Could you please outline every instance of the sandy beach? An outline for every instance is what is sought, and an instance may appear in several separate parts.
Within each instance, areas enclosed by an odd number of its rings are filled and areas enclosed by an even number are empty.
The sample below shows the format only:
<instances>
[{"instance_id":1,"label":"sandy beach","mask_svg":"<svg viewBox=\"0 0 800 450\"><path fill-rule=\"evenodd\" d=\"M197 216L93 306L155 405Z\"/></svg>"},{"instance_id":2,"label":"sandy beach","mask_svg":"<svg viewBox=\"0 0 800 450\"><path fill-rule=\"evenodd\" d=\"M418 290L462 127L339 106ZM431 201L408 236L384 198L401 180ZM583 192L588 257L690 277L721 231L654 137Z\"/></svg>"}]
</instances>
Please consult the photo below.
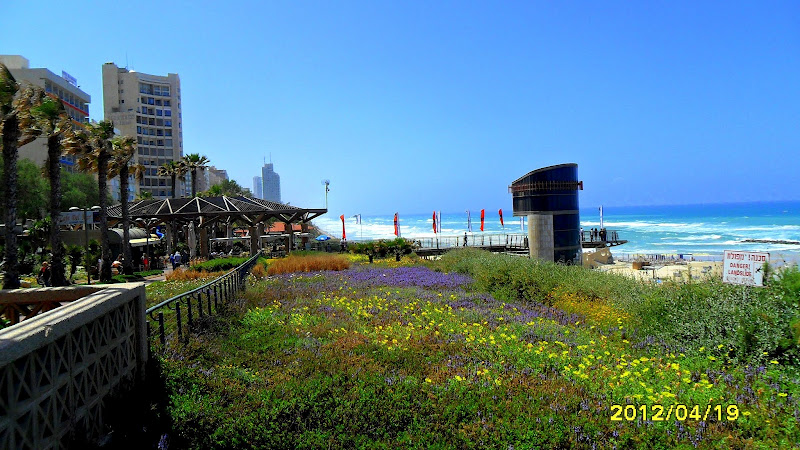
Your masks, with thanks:
<instances>
[{"instance_id":1,"label":"sandy beach","mask_svg":"<svg viewBox=\"0 0 800 450\"><path fill-rule=\"evenodd\" d=\"M611 273L615 273L638 279L653 281L676 281L701 280L713 278L722 279L722 262L718 261L673 261L651 262L640 269L634 269L634 262L615 261L610 264L599 264L596 270Z\"/></svg>"}]
</instances>

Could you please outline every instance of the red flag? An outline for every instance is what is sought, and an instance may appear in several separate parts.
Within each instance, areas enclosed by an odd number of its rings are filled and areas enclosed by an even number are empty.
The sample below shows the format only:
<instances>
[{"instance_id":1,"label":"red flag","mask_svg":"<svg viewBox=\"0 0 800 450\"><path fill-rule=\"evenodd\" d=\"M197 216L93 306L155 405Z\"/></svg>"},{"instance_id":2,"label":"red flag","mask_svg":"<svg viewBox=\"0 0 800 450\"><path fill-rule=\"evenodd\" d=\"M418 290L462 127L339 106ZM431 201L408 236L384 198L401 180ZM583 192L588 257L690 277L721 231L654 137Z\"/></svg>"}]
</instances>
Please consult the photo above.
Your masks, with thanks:
<instances>
[{"instance_id":1,"label":"red flag","mask_svg":"<svg viewBox=\"0 0 800 450\"><path fill-rule=\"evenodd\" d=\"M436 233L437 233L436 213L434 210L433 215L433 232Z\"/></svg>"},{"instance_id":2,"label":"red flag","mask_svg":"<svg viewBox=\"0 0 800 450\"><path fill-rule=\"evenodd\" d=\"M483 231L484 231L484 227L485 211L483 208L481 211L481 221L480 230Z\"/></svg>"},{"instance_id":3,"label":"red flag","mask_svg":"<svg viewBox=\"0 0 800 450\"><path fill-rule=\"evenodd\" d=\"M398 213L395 213L394 218L394 234L397 236L399 236L398 222Z\"/></svg>"},{"instance_id":4,"label":"red flag","mask_svg":"<svg viewBox=\"0 0 800 450\"><path fill-rule=\"evenodd\" d=\"M342 240L346 240L345 223L345 219L344 215L341 215L340 218L342 222Z\"/></svg>"},{"instance_id":5,"label":"red flag","mask_svg":"<svg viewBox=\"0 0 800 450\"><path fill-rule=\"evenodd\" d=\"M499 214L500 218L501 226L504 227L503 216L503 214L502 209L499 209Z\"/></svg>"}]
</instances>

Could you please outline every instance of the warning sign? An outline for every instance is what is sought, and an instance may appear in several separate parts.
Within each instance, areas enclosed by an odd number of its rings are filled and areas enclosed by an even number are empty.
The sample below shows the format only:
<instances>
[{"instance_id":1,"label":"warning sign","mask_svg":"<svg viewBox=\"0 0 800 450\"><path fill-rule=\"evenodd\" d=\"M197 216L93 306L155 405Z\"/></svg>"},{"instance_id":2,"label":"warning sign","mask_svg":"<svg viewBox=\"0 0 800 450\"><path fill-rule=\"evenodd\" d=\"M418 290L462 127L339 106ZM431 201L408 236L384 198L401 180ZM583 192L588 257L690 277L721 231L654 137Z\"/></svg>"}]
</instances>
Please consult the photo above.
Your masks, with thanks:
<instances>
[{"instance_id":1,"label":"warning sign","mask_svg":"<svg viewBox=\"0 0 800 450\"><path fill-rule=\"evenodd\" d=\"M769 262L769 253L732 251L724 250L723 269L723 282L734 284L748 285L753 286L763 286L763 280L764 264Z\"/></svg>"}]
</instances>

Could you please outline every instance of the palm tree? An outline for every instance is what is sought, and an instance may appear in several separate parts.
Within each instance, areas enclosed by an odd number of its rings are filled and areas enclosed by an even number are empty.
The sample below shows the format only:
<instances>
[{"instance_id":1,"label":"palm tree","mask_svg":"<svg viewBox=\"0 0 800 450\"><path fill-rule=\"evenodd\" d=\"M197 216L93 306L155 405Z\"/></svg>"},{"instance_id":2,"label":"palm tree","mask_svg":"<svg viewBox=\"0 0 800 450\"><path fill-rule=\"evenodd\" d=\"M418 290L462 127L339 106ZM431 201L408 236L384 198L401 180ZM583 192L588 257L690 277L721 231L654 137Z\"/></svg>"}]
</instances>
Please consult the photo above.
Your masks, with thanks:
<instances>
[{"instance_id":1,"label":"palm tree","mask_svg":"<svg viewBox=\"0 0 800 450\"><path fill-rule=\"evenodd\" d=\"M50 242L52 250L51 271L51 284L55 287L67 285L64 262L64 247L58 225L61 208L62 189L60 159L65 149L65 141L69 140L73 134L72 129L72 123L62 103L57 100L47 96L42 89L35 89L34 105L31 109L31 115L35 126L47 139L48 155L44 171L49 180L50 188L50 215L52 222L50 229Z\"/></svg>"},{"instance_id":2,"label":"palm tree","mask_svg":"<svg viewBox=\"0 0 800 450\"><path fill-rule=\"evenodd\" d=\"M206 156L202 156L196 153L192 153L184 156L181 162L191 174L192 197L196 197L196 190L197 172L198 170L202 171L206 168L209 161Z\"/></svg>"},{"instance_id":3,"label":"palm tree","mask_svg":"<svg viewBox=\"0 0 800 450\"><path fill-rule=\"evenodd\" d=\"M4 169L3 182L6 190L5 207L6 214L5 221L5 256L3 289L15 289L20 287L18 260L18 250L15 231L17 216L17 166L18 148L34 140L38 131L24 125L33 123L30 117L30 106L32 106L32 89L22 89L5 65L0 64L0 134L2 134L2 149Z\"/></svg>"},{"instance_id":4,"label":"palm tree","mask_svg":"<svg viewBox=\"0 0 800 450\"><path fill-rule=\"evenodd\" d=\"M111 280L111 258L109 245L107 209L108 205L108 188L109 164L112 152L112 146L111 141L114 136L114 127L112 121L102 121L86 124L85 131L79 134L68 149L69 153L77 155L79 169L85 171L96 172L98 177L100 233L101 239L101 266L99 270L100 282L106 282Z\"/></svg>"},{"instance_id":5,"label":"palm tree","mask_svg":"<svg viewBox=\"0 0 800 450\"><path fill-rule=\"evenodd\" d=\"M176 198L177 190L176 182L178 178L183 178L186 172L185 168L180 162L176 161L170 161L159 167L157 172L158 176L168 176L171 178L172 192L172 198Z\"/></svg>"},{"instance_id":6,"label":"palm tree","mask_svg":"<svg viewBox=\"0 0 800 450\"><path fill-rule=\"evenodd\" d=\"M186 172L186 167L178 161L169 161L158 168L158 176L168 176L171 178L172 190L172 199L176 198L177 190L176 182L178 178L184 179L183 178ZM177 228L175 223L173 220L169 225L170 229L171 241L168 241L168 252L171 252L177 245Z\"/></svg>"},{"instance_id":7,"label":"palm tree","mask_svg":"<svg viewBox=\"0 0 800 450\"><path fill-rule=\"evenodd\" d=\"M123 265L123 270L125 274L129 275L133 274L133 264L130 245L130 221L128 201L129 178L132 174L137 180L142 180L145 167L139 164L132 165L130 164L135 154L137 147L135 138L128 136L116 137L112 139L112 155L109 176L114 176L119 175L120 181L120 194L122 214L123 230L123 244L122 242L124 260Z\"/></svg>"}]
</instances>

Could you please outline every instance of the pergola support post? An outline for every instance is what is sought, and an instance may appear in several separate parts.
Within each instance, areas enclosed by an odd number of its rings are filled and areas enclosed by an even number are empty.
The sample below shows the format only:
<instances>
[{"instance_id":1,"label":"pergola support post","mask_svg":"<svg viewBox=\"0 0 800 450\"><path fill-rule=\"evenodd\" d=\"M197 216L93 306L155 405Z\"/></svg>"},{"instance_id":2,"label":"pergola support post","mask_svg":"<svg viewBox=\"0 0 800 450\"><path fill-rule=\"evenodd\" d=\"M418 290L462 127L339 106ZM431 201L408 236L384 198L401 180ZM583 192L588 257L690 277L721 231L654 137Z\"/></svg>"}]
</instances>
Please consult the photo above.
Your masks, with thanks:
<instances>
[{"instance_id":1,"label":"pergola support post","mask_svg":"<svg viewBox=\"0 0 800 450\"><path fill-rule=\"evenodd\" d=\"M255 255L258 251L258 242L259 240L258 227L254 226L249 226L250 242L250 256Z\"/></svg>"},{"instance_id":2,"label":"pergola support post","mask_svg":"<svg viewBox=\"0 0 800 450\"><path fill-rule=\"evenodd\" d=\"M209 231L207 227L202 227L200 230L200 257L208 259L209 257Z\"/></svg>"}]
</instances>

